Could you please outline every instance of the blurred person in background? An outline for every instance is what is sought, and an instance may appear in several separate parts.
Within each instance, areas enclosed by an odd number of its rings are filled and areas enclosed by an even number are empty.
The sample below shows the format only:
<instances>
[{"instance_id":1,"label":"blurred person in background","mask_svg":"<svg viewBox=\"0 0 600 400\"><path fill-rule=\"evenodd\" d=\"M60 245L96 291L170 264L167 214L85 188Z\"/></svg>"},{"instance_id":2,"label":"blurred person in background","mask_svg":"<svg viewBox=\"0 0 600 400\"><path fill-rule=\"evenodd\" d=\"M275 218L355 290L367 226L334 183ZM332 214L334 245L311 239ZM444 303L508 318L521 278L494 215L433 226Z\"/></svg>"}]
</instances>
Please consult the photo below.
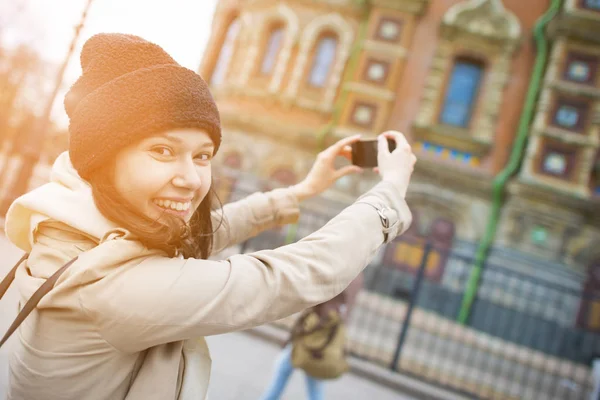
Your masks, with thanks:
<instances>
[{"instance_id":1,"label":"blurred person in background","mask_svg":"<svg viewBox=\"0 0 600 400\"><path fill-rule=\"evenodd\" d=\"M407 229L412 219L404 198L416 159L402 133L388 132L380 136L379 165L380 182L318 231L297 243L273 250L235 255L223 261L208 261L209 255L270 228L298 220L299 203L328 189L338 178L361 170L354 166L334 168L336 156L349 156L348 146L360 138L345 138L319 154L308 176L296 186L253 195L218 209L213 203L211 161L222 143L219 113L207 85L198 74L177 64L162 48L134 35L99 34L86 41L81 53L82 74L63 101L69 118L69 150L55 160L50 182L17 199L6 214L5 233L11 242L31 255L17 267L15 281L23 304L56 272L60 277L18 330L18 339L9 359L9 400L96 400L205 399L212 364L204 337L250 328L289 316L335 297L355 279L379 248ZM390 154L384 136L395 139L399 147Z\"/></svg>"},{"instance_id":2,"label":"blurred person in background","mask_svg":"<svg viewBox=\"0 0 600 400\"><path fill-rule=\"evenodd\" d=\"M291 330L292 336L284 347L276 361L274 371L274 376L265 393L261 396L260 400L276 400L280 399L294 370L292 363L292 345L293 335L300 327L298 325L302 323L306 315L312 311L318 315L320 320L329 318L332 311L340 316L345 325L348 321L352 310L359 292L363 288L364 277L362 271L350 284L344 291L335 297L310 309L305 311L296 321ZM325 381L314 377L305 372L305 378L307 397L310 400L320 400L324 399L324 391Z\"/></svg>"}]
</instances>

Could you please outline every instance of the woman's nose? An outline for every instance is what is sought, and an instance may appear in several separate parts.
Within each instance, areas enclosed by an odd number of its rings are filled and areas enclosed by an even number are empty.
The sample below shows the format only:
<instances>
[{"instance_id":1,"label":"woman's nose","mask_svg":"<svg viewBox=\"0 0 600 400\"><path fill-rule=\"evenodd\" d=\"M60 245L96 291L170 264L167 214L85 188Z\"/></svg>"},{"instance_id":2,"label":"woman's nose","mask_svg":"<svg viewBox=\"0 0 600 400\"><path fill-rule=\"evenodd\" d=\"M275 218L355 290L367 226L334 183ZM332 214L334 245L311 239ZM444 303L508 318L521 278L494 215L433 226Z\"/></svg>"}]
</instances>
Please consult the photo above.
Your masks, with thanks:
<instances>
[{"instance_id":1,"label":"woman's nose","mask_svg":"<svg viewBox=\"0 0 600 400\"><path fill-rule=\"evenodd\" d=\"M180 169L173 180L173 184L178 187L184 188L193 191L199 189L202 183L199 172L196 166L193 161L187 161L181 163Z\"/></svg>"}]
</instances>

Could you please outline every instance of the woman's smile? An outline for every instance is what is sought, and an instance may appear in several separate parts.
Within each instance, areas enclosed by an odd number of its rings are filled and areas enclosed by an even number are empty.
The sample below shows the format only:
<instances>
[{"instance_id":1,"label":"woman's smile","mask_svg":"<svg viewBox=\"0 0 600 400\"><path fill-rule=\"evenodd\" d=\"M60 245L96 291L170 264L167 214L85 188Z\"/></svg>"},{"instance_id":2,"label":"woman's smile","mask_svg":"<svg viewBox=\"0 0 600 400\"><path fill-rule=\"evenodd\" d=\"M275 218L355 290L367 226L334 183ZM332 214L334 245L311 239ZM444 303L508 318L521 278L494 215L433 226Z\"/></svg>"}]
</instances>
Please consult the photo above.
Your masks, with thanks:
<instances>
[{"instance_id":1,"label":"woman's smile","mask_svg":"<svg viewBox=\"0 0 600 400\"><path fill-rule=\"evenodd\" d=\"M177 216L181 218L185 218L191 211L192 203L191 199L187 200L187 199L158 198L157 198L152 200L153 204L163 212Z\"/></svg>"}]
</instances>

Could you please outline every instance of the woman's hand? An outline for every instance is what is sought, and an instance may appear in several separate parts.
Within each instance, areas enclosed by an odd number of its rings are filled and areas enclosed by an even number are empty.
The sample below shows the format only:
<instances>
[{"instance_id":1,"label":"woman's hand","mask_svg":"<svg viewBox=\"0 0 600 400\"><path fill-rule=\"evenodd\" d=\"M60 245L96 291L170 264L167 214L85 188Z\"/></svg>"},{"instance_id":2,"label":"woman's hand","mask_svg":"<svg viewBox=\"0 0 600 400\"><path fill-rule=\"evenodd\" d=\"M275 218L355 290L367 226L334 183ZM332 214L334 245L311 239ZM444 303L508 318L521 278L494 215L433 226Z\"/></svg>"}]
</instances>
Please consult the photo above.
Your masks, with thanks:
<instances>
[{"instance_id":1,"label":"woman's hand","mask_svg":"<svg viewBox=\"0 0 600 400\"><path fill-rule=\"evenodd\" d=\"M383 181L391 181L400 188L403 196L406 196L406 194L410 180L416 161L416 157L413 153L411 147L402 133L395 131L388 131L378 136L378 165L377 169ZM390 153L386 137L396 141L396 149Z\"/></svg>"},{"instance_id":2,"label":"woman's hand","mask_svg":"<svg viewBox=\"0 0 600 400\"><path fill-rule=\"evenodd\" d=\"M300 201L317 195L323 192L329 188L340 178L349 174L362 172L362 168L352 165L345 166L336 170L334 165L336 158L339 156L345 157L351 161L351 144L360 140L360 135L356 135L341 140L319 153L310 171L304 180L291 188L294 192Z\"/></svg>"}]
</instances>

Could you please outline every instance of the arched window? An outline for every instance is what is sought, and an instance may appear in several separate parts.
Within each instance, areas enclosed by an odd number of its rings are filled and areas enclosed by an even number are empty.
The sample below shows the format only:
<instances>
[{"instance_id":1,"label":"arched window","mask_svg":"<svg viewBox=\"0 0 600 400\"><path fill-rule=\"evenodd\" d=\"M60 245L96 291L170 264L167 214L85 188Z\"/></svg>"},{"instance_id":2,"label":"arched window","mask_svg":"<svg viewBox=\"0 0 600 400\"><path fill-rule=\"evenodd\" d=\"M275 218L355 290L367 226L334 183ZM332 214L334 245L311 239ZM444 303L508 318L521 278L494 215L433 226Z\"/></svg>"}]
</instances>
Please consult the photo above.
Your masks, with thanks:
<instances>
[{"instance_id":1,"label":"arched window","mask_svg":"<svg viewBox=\"0 0 600 400\"><path fill-rule=\"evenodd\" d=\"M215 86L220 85L224 82L234 50L234 44L240 29L240 20L237 18L231 22L228 29L220 51L219 56L212 74L211 81L210 83Z\"/></svg>"},{"instance_id":2,"label":"arched window","mask_svg":"<svg viewBox=\"0 0 600 400\"><path fill-rule=\"evenodd\" d=\"M282 46L283 41L284 37L284 26L275 26L270 32L265 48L262 61L260 72L264 75L269 75L273 72L277 59L277 57Z\"/></svg>"},{"instance_id":3,"label":"arched window","mask_svg":"<svg viewBox=\"0 0 600 400\"><path fill-rule=\"evenodd\" d=\"M482 64L471 60L458 59L455 63L450 76L440 116L440 123L464 128L468 127L472 117L472 113L477 99L480 85L483 75L484 68Z\"/></svg>"},{"instance_id":4,"label":"arched window","mask_svg":"<svg viewBox=\"0 0 600 400\"><path fill-rule=\"evenodd\" d=\"M325 86L331 71L331 68L335 59L338 40L336 36L329 35L321 38L318 42L315 48L315 53L308 80L309 85L320 88Z\"/></svg>"}]
</instances>

